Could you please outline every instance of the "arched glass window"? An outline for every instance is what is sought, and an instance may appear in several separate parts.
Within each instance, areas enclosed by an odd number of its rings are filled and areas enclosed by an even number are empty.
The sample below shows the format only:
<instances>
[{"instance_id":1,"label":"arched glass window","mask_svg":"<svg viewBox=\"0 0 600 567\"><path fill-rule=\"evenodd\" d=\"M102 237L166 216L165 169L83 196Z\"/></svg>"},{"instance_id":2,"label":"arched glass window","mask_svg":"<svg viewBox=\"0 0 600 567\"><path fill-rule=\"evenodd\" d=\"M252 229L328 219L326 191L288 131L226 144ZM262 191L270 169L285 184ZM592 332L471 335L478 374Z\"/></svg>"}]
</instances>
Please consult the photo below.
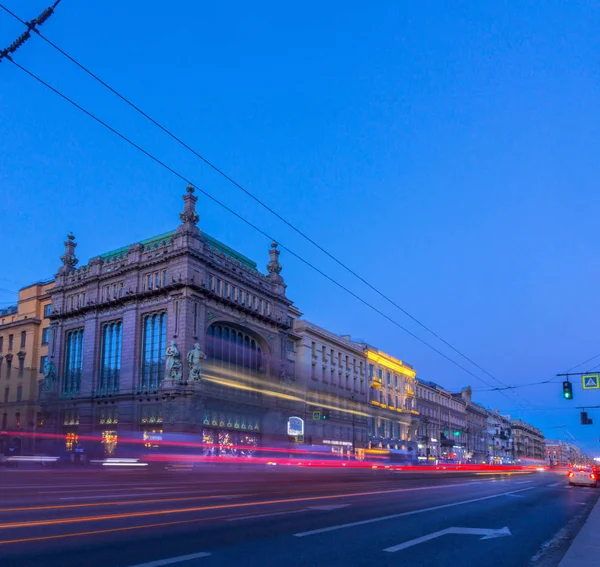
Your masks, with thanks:
<instances>
[{"instance_id":1,"label":"arched glass window","mask_svg":"<svg viewBox=\"0 0 600 567\"><path fill-rule=\"evenodd\" d=\"M207 356L215 361L219 361L226 365L234 368L240 371L260 371L262 367L262 352L259 343L254 337L247 333L227 325L215 323L210 326L207 331Z\"/></svg>"},{"instance_id":2,"label":"arched glass window","mask_svg":"<svg viewBox=\"0 0 600 567\"><path fill-rule=\"evenodd\" d=\"M119 391L120 366L121 362L122 334L122 321L105 323L102 327L101 338L101 349L100 374L98 388L98 393L104 394Z\"/></svg>"},{"instance_id":3,"label":"arched glass window","mask_svg":"<svg viewBox=\"0 0 600 567\"><path fill-rule=\"evenodd\" d=\"M164 377L164 370L166 343L166 313L162 312L145 315L143 319L142 354L142 364L140 380L140 390L154 390L158 388Z\"/></svg>"},{"instance_id":4,"label":"arched glass window","mask_svg":"<svg viewBox=\"0 0 600 567\"><path fill-rule=\"evenodd\" d=\"M77 329L66 332L64 384L63 389L65 394L79 394L81 383L82 361L84 329Z\"/></svg>"}]
</instances>

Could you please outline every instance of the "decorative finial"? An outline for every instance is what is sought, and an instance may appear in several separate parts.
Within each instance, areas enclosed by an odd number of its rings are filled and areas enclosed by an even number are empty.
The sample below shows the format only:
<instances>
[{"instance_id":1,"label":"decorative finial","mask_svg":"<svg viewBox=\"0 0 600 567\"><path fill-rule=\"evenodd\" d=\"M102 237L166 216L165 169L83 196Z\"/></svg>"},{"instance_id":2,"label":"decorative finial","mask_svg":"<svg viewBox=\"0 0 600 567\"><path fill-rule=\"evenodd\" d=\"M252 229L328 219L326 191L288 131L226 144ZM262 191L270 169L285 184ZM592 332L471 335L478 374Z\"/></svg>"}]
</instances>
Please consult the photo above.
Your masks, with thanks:
<instances>
[{"instance_id":1,"label":"decorative finial","mask_svg":"<svg viewBox=\"0 0 600 567\"><path fill-rule=\"evenodd\" d=\"M72 232L69 232L67 236L67 240L64 242L65 250L64 254L60 258L63 264L61 268L61 272L66 273L73 271L78 262L78 260L75 255L75 249L77 245L75 241L75 237Z\"/></svg>"},{"instance_id":2,"label":"decorative finial","mask_svg":"<svg viewBox=\"0 0 600 567\"><path fill-rule=\"evenodd\" d=\"M197 224L199 220L199 216L195 209L195 205L198 199L197 197L193 195L195 189L193 185L189 184L186 188L187 194L183 196L184 204L184 211L180 214L180 218L183 224L189 227L193 226Z\"/></svg>"},{"instance_id":3,"label":"decorative finial","mask_svg":"<svg viewBox=\"0 0 600 567\"><path fill-rule=\"evenodd\" d=\"M269 264L268 262L267 267L271 281L278 283L283 283L283 278L279 275L283 268L279 262L279 258L280 252L277 248L278 244L274 241L271 245L269 252L270 258Z\"/></svg>"}]
</instances>

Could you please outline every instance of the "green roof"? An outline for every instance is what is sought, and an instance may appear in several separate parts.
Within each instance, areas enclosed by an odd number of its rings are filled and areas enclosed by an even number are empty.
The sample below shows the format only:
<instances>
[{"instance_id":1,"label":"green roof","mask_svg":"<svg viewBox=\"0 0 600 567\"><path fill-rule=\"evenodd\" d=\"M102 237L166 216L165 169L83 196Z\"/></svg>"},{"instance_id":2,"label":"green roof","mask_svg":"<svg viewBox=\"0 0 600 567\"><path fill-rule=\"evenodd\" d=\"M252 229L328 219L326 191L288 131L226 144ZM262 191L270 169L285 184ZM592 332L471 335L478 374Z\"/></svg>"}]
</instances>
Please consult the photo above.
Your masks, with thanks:
<instances>
[{"instance_id":1,"label":"green roof","mask_svg":"<svg viewBox=\"0 0 600 567\"><path fill-rule=\"evenodd\" d=\"M253 270L257 270L257 264L245 256L239 253L206 233L202 233L202 238L213 249L220 253L224 253L230 260L238 261L247 268ZM146 248L168 244L170 242L176 231L174 230L146 239L134 244L140 244ZM112 260L121 256L125 256L128 249L132 244L114 250L97 256L105 261Z\"/></svg>"}]
</instances>

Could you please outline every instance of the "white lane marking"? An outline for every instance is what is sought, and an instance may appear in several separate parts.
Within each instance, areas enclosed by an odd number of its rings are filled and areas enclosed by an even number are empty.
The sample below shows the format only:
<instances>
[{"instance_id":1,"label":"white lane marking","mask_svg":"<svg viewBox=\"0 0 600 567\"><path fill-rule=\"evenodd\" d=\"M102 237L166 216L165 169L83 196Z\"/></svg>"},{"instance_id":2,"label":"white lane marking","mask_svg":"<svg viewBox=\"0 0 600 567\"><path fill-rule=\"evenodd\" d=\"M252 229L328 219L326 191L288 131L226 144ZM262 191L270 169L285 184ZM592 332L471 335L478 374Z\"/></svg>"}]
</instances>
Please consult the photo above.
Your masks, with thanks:
<instances>
[{"instance_id":1,"label":"white lane marking","mask_svg":"<svg viewBox=\"0 0 600 567\"><path fill-rule=\"evenodd\" d=\"M519 481L515 482L515 484L520 485L520 484L533 483L533 481L531 480L527 480L525 481Z\"/></svg>"},{"instance_id":2,"label":"white lane marking","mask_svg":"<svg viewBox=\"0 0 600 567\"><path fill-rule=\"evenodd\" d=\"M547 485L549 487L564 486L566 485L562 482L557 482Z\"/></svg>"},{"instance_id":3,"label":"white lane marking","mask_svg":"<svg viewBox=\"0 0 600 567\"><path fill-rule=\"evenodd\" d=\"M308 509L304 508L302 509L292 510L262 514L251 515L234 518L230 518L225 520L227 522L232 522L246 520L250 519L263 518L286 515L299 513L308 511Z\"/></svg>"},{"instance_id":4,"label":"white lane marking","mask_svg":"<svg viewBox=\"0 0 600 567\"><path fill-rule=\"evenodd\" d=\"M385 549L383 551L393 553L447 534L470 535L482 535L481 540L503 537L512 535L508 527L498 529L467 528L453 527L429 534Z\"/></svg>"},{"instance_id":5,"label":"white lane marking","mask_svg":"<svg viewBox=\"0 0 600 567\"><path fill-rule=\"evenodd\" d=\"M506 496L513 493L518 493L535 489L537 487L529 487L513 491L462 501L422 509L380 517L345 524L330 526L330 527L307 531L294 534L295 537L303 537L358 526L365 525L382 521L404 517L418 514L462 505Z\"/></svg>"},{"instance_id":6,"label":"white lane marking","mask_svg":"<svg viewBox=\"0 0 600 567\"><path fill-rule=\"evenodd\" d=\"M202 552L160 560L135 565L130 567L159 567L187 561L191 561L191 560L210 556L211 553Z\"/></svg>"},{"instance_id":7,"label":"white lane marking","mask_svg":"<svg viewBox=\"0 0 600 567\"><path fill-rule=\"evenodd\" d=\"M523 498L523 495L513 494L507 494L507 496L517 498Z\"/></svg>"},{"instance_id":8,"label":"white lane marking","mask_svg":"<svg viewBox=\"0 0 600 567\"><path fill-rule=\"evenodd\" d=\"M241 520L261 518L291 514L313 511L330 511L339 509L344 508L351 504L340 504L338 505L333 505L311 506L304 508L300 509L276 512L270 513L249 515L240 517L231 518L224 521L230 522L241 521Z\"/></svg>"}]
</instances>

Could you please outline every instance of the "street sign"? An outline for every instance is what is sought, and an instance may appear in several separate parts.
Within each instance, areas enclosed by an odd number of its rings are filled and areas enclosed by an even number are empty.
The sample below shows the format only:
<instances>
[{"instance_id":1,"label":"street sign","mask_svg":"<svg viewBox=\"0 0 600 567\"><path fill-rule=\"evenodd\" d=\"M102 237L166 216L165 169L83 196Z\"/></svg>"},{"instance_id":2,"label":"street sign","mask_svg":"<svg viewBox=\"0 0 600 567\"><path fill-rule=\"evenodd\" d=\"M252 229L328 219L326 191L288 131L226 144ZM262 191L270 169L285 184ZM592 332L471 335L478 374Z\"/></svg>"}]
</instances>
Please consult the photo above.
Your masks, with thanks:
<instances>
[{"instance_id":1,"label":"street sign","mask_svg":"<svg viewBox=\"0 0 600 567\"><path fill-rule=\"evenodd\" d=\"M313 411L312 415L312 419L320 421L321 419L321 412L319 411Z\"/></svg>"},{"instance_id":2,"label":"street sign","mask_svg":"<svg viewBox=\"0 0 600 567\"><path fill-rule=\"evenodd\" d=\"M587 390L592 389L600 389L600 379L598 374L590 374L582 376L582 385L583 389Z\"/></svg>"},{"instance_id":3,"label":"street sign","mask_svg":"<svg viewBox=\"0 0 600 567\"><path fill-rule=\"evenodd\" d=\"M297 436L304 435L304 420L299 417L293 416L289 417L287 425L287 431L288 435L293 436Z\"/></svg>"}]
</instances>

